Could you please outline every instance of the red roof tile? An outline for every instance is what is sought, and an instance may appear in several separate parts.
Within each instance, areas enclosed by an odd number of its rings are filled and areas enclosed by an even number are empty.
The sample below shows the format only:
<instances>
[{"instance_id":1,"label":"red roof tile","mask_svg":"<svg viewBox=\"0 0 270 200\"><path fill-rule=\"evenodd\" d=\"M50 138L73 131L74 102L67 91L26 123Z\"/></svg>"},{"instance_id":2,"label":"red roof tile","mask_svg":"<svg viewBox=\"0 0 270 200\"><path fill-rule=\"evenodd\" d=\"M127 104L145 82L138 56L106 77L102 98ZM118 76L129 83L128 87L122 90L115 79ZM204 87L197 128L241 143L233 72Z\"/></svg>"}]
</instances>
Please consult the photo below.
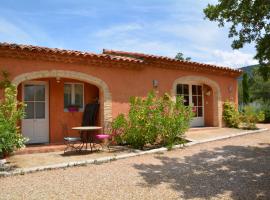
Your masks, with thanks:
<instances>
[{"instance_id":1,"label":"red roof tile","mask_svg":"<svg viewBox=\"0 0 270 200\"><path fill-rule=\"evenodd\" d=\"M112 55L116 55L124 57L124 56L127 57L141 59L154 59L158 60L167 61L184 64L195 66L208 67L215 69L225 70L240 73L242 73L242 71L238 69L233 69L229 67L226 67L214 65L201 63L190 61L186 61L178 60L173 58L162 56L151 55L147 54L130 52L120 51L111 50L103 49L103 54Z\"/></svg>"},{"instance_id":2,"label":"red roof tile","mask_svg":"<svg viewBox=\"0 0 270 200\"><path fill-rule=\"evenodd\" d=\"M61 55L68 55L78 57L92 57L103 58L112 60L125 61L139 63L143 62L142 60L134 58L117 56L114 55L98 54L87 52L72 50L68 50L56 48L52 48L44 47L29 45L21 45L12 43L0 43L0 50L3 49L19 50L24 51L33 52L37 51L38 52L51 53Z\"/></svg>"},{"instance_id":3,"label":"red roof tile","mask_svg":"<svg viewBox=\"0 0 270 200\"><path fill-rule=\"evenodd\" d=\"M129 63L133 63L135 67L141 67L145 65L152 64L158 67L172 67L181 69L182 68L189 70L202 71L211 71L213 72L220 71L223 73L229 74L235 77L239 76L242 72L241 70L218 66L209 64L205 64L191 61L182 61L167 57L161 56L151 55L140 53L128 52L122 51L108 50L104 49L102 54L98 54L87 52L72 50L68 50L56 48L52 48L44 47L29 45L23 45L7 43L0 43L0 56L6 56L17 57L13 55L16 53L19 56L23 56L24 54L33 53L32 58L35 52L47 54L46 57L57 60L58 57L67 56L70 58L77 58L85 61L93 59L98 58L105 61L109 61L116 62L120 64Z\"/></svg>"}]
</instances>

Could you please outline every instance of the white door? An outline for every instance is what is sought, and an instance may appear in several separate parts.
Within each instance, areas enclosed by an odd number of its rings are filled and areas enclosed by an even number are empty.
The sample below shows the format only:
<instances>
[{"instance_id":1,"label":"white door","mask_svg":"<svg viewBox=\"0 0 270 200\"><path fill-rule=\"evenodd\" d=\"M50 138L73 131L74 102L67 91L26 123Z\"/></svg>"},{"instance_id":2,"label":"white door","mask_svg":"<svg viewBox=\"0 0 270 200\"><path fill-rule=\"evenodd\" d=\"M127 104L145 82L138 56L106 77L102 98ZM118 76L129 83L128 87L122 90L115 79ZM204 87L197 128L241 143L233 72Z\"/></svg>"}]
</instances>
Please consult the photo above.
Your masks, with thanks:
<instances>
[{"instance_id":1,"label":"white door","mask_svg":"<svg viewBox=\"0 0 270 200\"><path fill-rule=\"evenodd\" d=\"M48 85L46 82L34 81L32 82L27 82L22 85L22 94L23 100L26 105L25 112L26 113L25 117L22 121L22 134L29 139L28 143L49 143L49 128L48 95Z\"/></svg>"},{"instance_id":2,"label":"white door","mask_svg":"<svg viewBox=\"0 0 270 200\"><path fill-rule=\"evenodd\" d=\"M187 106L191 106L194 113L194 117L190 125L192 127L197 127L204 126L204 114L203 91L203 86L198 84L178 84L177 87L177 95L182 95L184 99L184 104Z\"/></svg>"},{"instance_id":3,"label":"white door","mask_svg":"<svg viewBox=\"0 0 270 200\"><path fill-rule=\"evenodd\" d=\"M202 85L190 85L190 100L193 112L194 112L194 117L192 121L191 122L191 127L199 127L204 126L204 104L203 93L203 89Z\"/></svg>"}]
</instances>

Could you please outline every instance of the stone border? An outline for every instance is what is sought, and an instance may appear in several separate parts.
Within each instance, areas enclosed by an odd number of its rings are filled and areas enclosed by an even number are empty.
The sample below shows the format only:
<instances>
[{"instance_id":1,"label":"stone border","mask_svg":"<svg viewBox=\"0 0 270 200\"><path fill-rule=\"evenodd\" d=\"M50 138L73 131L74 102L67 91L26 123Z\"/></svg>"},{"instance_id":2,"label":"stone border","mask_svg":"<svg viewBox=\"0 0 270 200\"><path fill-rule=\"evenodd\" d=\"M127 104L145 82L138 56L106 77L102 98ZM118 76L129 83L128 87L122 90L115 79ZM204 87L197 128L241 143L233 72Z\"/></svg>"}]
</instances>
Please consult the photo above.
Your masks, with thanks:
<instances>
[{"instance_id":1,"label":"stone border","mask_svg":"<svg viewBox=\"0 0 270 200\"><path fill-rule=\"evenodd\" d=\"M91 164L100 164L118 160L123 159L149 154L158 153L168 151L168 149L164 147L159 148L145 151L137 150L133 150L135 151L131 153L127 153L120 155L118 155L103 157L95 159L91 159L87 160L70 162L57 164L41 166L28 168L23 168L15 170L11 172L0 172L0 178L5 177L17 175L22 175L36 172L49 170L58 169L64 169L70 167L81 166L85 166ZM249 134L251 134L263 132L269 130L268 128L264 128L262 129L242 132L224 136L217 137L209 139L197 141L193 141L187 144L183 145L184 144L176 145L171 149L177 149L185 147L187 147L199 144L210 142L237 137Z\"/></svg>"}]
</instances>

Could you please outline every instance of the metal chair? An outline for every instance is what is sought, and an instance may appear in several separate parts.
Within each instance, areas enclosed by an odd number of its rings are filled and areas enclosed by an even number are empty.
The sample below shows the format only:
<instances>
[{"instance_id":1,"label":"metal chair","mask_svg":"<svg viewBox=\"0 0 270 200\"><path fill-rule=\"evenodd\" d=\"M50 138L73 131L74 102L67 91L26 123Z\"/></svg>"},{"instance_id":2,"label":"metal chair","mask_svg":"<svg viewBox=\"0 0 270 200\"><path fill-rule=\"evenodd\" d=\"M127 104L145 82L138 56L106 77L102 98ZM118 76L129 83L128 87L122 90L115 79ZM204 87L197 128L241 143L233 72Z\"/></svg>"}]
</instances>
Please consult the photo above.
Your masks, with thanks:
<instances>
[{"instance_id":1,"label":"metal chair","mask_svg":"<svg viewBox=\"0 0 270 200\"><path fill-rule=\"evenodd\" d=\"M73 150L77 151L81 150L81 146L82 142L80 137L73 137L69 136L68 131L69 130L67 126L67 124L62 124L62 128L65 136L64 139L64 143L66 144L66 148L64 149L64 153L65 153L69 150ZM76 145L78 146L75 146Z\"/></svg>"}]
</instances>

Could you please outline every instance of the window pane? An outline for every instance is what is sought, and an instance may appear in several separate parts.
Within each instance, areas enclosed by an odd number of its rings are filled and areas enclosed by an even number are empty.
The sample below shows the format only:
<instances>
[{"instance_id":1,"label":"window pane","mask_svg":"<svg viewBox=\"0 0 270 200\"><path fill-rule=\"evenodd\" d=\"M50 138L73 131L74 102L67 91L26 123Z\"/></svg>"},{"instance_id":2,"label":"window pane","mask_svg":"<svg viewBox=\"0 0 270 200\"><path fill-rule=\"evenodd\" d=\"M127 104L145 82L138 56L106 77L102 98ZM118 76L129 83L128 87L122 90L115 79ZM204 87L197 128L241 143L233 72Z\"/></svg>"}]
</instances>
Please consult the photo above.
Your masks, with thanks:
<instances>
[{"instance_id":1,"label":"window pane","mask_svg":"<svg viewBox=\"0 0 270 200\"><path fill-rule=\"evenodd\" d=\"M34 92L35 86L33 85L25 85L24 88L24 101L34 101Z\"/></svg>"},{"instance_id":2,"label":"window pane","mask_svg":"<svg viewBox=\"0 0 270 200\"><path fill-rule=\"evenodd\" d=\"M197 93L196 89L196 85L192 85L192 95L196 95Z\"/></svg>"},{"instance_id":3,"label":"window pane","mask_svg":"<svg viewBox=\"0 0 270 200\"><path fill-rule=\"evenodd\" d=\"M198 96L198 106L202 106L202 96Z\"/></svg>"},{"instance_id":4,"label":"window pane","mask_svg":"<svg viewBox=\"0 0 270 200\"><path fill-rule=\"evenodd\" d=\"M34 119L34 103L32 102L25 102L26 106L25 111L25 119Z\"/></svg>"},{"instance_id":5,"label":"window pane","mask_svg":"<svg viewBox=\"0 0 270 200\"><path fill-rule=\"evenodd\" d=\"M202 110L203 108L202 107L198 107L198 117L202 117L203 115L203 111Z\"/></svg>"},{"instance_id":6,"label":"window pane","mask_svg":"<svg viewBox=\"0 0 270 200\"><path fill-rule=\"evenodd\" d=\"M198 95L202 95L202 86L197 86L198 92L197 90L198 94Z\"/></svg>"},{"instance_id":7,"label":"window pane","mask_svg":"<svg viewBox=\"0 0 270 200\"><path fill-rule=\"evenodd\" d=\"M189 86L186 84L183 85L184 93L186 95L190 94L189 93Z\"/></svg>"},{"instance_id":8,"label":"window pane","mask_svg":"<svg viewBox=\"0 0 270 200\"><path fill-rule=\"evenodd\" d=\"M45 101L45 86L43 85L36 85L35 88L35 101Z\"/></svg>"},{"instance_id":9,"label":"window pane","mask_svg":"<svg viewBox=\"0 0 270 200\"><path fill-rule=\"evenodd\" d=\"M182 84L177 84L177 95L182 95L183 94L182 89Z\"/></svg>"},{"instance_id":10,"label":"window pane","mask_svg":"<svg viewBox=\"0 0 270 200\"><path fill-rule=\"evenodd\" d=\"M79 84L75 84L75 105L79 105L81 109L83 106L83 85Z\"/></svg>"},{"instance_id":11,"label":"window pane","mask_svg":"<svg viewBox=\"0 0 270 200\"><path fill-rule=\"evenodd\" d=\"M71 99L71 84L64 84L64 108L66 108L70 105L72 104Z\"/></svg>"},{"instance_id":12,"label":"window pane","mask_svg":"<svg viewBox=\"0 0 270 200\"><path fill-rule=\"evenodd\" d=\"M192 100L193 106L197 106L198 105L197 102L197 96L192 96Z\"/></svg>"},{"instance_id":13,"label":"window pane","mask_svg":"<svg viewBox=\"0 0 270 200\"><path fill-rule=\"evenodd\" d=\"M184 96L184 104L185 106L189 106L189 96Z\"/></svg>"},{"instance_id":14,"label":"window pane","mask_svg":"<svg viewBox=\"0 0 270 200\"><path fill-rule=\"evenodd\" d=\"M41 119L45 118L45 102L35 102L35 118L37 119Z\"/></svg>"},{"instance_id":15,"label":"window pane","mask_svg":"<svg viewBox=\"0 0 270 200\"><path fill-rule=\"evenodd\" d=\"M192 110L194 114L194 117L197 117L197 113L198 115L197 111L197 107L192 107Z\"/></svg>"}]
</instances>

